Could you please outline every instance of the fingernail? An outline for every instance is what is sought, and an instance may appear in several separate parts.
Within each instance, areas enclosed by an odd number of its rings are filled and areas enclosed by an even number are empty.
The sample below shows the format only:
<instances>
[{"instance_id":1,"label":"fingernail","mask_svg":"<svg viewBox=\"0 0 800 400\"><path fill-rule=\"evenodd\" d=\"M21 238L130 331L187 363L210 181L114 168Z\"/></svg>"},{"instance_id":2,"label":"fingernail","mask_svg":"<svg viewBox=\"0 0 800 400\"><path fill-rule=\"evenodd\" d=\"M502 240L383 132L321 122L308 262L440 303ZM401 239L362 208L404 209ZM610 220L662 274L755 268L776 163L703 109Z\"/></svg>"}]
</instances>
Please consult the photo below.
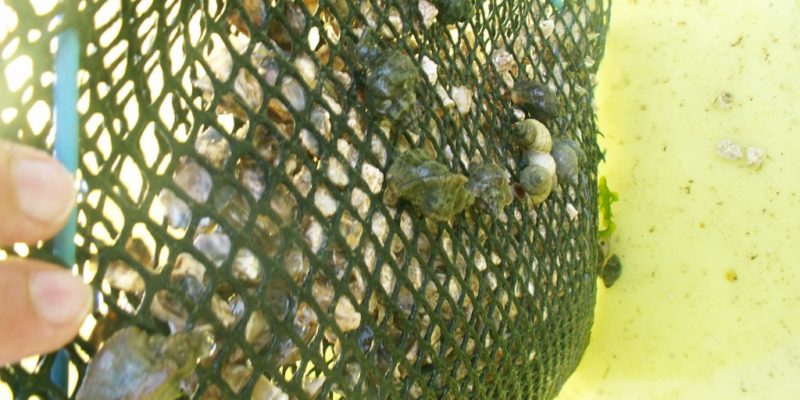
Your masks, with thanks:
<instances>
[{"instance_id":1,"label":"fingernail","mask_svg":"<svg viewBox=\"0 0 800 400\"><path fill-rule=\"evenodd\" d=\"M38 222L50 224L60 222L67 217L73 206L75 193L72 176L57 162L48 158L37 158L22 158L16 161L14 168L14 182L19 209L29 218Z\"/></svg>"},{"instance_id":2,"label":"fingernail","mask_svg":"<svg viewBox=\"0 0 800 400\"><path fill-rule=\"evenodd\" d=\"M35 273L30 277L29 292L33 306L40 318L52 324L57 325L82 319L86 316L91 305L91 289L78 277L73 275L66 271L44 271Z\"/></svg>"}]
</instances>

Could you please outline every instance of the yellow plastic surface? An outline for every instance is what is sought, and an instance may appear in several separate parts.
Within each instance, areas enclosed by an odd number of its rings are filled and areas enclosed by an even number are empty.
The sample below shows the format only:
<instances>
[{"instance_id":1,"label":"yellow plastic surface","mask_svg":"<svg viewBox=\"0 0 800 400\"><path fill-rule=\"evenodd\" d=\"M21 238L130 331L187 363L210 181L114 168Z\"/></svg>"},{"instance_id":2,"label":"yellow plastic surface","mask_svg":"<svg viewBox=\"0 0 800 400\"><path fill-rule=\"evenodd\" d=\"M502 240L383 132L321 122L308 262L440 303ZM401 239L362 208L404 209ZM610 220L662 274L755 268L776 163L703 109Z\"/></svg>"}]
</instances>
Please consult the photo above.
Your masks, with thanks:
<instances>
[{"instance_id":1,"label":"yellow plastic surface","mask_svg":"<svg viewBox=\"0 0 800 400\"><path fill-rule=\"evenodd\" d=\"M600 69L598 97L600 126L605 135L600 146L607 149L608 162L600 169L621 199L614 207L617 230L611 247L622 259L623 275L610 290L600 285L592 341L579 368L564 388L559 399L800 399L800 181L800 2L793 0L694 0L688 1L614 0L606 56ZM717 152L718 141L727 138L744 146L762 147L768 157L761 170L749 169L744 161L726 161ZM729 109L720 108L714 100L725 91L734 99Z\"/></svg>"}]
</instances>

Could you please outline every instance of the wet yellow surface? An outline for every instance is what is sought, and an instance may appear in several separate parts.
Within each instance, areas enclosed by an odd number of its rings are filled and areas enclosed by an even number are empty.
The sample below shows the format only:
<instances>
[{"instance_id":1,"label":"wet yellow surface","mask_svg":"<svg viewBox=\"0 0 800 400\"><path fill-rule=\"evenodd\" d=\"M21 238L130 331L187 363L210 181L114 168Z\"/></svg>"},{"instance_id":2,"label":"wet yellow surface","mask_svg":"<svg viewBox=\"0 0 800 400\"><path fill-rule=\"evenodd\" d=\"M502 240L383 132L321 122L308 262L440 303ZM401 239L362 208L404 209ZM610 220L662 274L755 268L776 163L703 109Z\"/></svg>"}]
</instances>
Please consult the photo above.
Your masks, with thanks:
<instances>
[{"instance_id":1,"label":"wet yellow surface","mask_svg":"<svg viewBox=\"0 0 800 400\"><path fill-rule=\"evenodd\" d=\"M620 199L614 208L617 229L611 250L620 255L624 270L620 279L612 289L600 288L591 344L578 370L563 389L560 399L779 399L800 397L800 257L800 126L800 95L797 72L800 61L800 2L735 0L673 1L615 0L612 7L612 26L599 78L598 98L600 127L605 134L601 146L607 149L608 161L600 170ZM761 169L749 168L745 160L726 160L717 153L717 144L725 138L741 145L744 152L750 146L762 149L767 157ZM715 99L729 93L729 109Z\"/></svg>"}]
</instances>

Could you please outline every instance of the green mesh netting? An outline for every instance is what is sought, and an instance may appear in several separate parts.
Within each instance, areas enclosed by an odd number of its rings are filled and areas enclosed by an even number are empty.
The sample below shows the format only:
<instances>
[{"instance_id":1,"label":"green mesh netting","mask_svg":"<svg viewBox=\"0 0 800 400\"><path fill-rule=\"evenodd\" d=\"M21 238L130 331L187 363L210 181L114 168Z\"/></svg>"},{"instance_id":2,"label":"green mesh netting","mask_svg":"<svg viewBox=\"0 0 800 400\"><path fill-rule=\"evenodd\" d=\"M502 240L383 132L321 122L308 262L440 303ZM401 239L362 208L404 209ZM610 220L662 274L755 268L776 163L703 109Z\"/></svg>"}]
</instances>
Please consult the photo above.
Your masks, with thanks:
<instances>
[{"instance_id":1,"label":"green mesh netting","mask_svg":"<svg viewBox=\"0 0 800 400\"><path fill-rule=\"evenodd\" d=\"M78 223L78 270L91 280L98 293L94 315L78 338L65 349L80 387L93 354L115 332L134 325L153 336L205 331L215 344L176 386L185 397L203 399L244 398L553 398L576 366L589 340L600 256L596 240L596 164L600 158L593 105L593 79L602 55L610 3L603 0L304 0L157 1L87 0L59 4L13 0L0 3L0 71L5 72L0 103L3 132L17 141L49 149L53 141L52 95L54 38L68 26L80 31L81 190ZM495 212L477 202L448 222L426 217L408 201L387 202L388 168L406 151L422 147L450 171L468 176L479 162L497 164L517 183L526 158L511 141L512 124L528 117L540 117L555 138L575 140L583 153L576 181L562 179L542 204L526 204L524 193ZM55 356L49 355L37 363L0 369L0 377L18 398L74 398L77 389L63 390L49 379ZM543 83L555 93L557 113L551 119L514 104L510 89L526 79ZM48 257L48 245L17 246L4 254ZM109 399L125 391L123 382Z\"/></svg>"}]
</instances>

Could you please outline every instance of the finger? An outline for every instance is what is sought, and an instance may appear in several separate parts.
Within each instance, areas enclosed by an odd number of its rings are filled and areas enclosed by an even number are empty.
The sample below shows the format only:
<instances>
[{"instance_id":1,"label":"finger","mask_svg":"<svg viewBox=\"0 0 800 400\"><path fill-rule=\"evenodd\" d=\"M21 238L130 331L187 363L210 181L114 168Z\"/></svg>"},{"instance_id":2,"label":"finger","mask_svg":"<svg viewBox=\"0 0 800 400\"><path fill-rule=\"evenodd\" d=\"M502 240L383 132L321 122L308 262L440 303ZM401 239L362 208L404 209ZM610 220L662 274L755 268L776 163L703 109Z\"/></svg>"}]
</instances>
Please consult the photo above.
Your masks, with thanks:
<instances>
[{"instance_id":1,"label":"finger","mask_svg":"<svg viewBox=\"0 0 800 400\"><path fill-rule=\"evenodd\" d=\"M74 205L75 199L75 191L73 178L61 164L42 151L0 140L0 246L18 242L34 242L52 237L61 229Z\"/></svg>"},{"instance_id":2,"label":"finger","mask_svg":"<svg viewBox=\"0 0 800 400\"><path fill-rule=\"evenodd\" d=\"M0 366L17 361L27 356L52 352L71 340L75 336L91 306L91 289L77 277L60 267L34 260L12 259L0 264L0 328Z\"/></svg>"}]
</instances>

